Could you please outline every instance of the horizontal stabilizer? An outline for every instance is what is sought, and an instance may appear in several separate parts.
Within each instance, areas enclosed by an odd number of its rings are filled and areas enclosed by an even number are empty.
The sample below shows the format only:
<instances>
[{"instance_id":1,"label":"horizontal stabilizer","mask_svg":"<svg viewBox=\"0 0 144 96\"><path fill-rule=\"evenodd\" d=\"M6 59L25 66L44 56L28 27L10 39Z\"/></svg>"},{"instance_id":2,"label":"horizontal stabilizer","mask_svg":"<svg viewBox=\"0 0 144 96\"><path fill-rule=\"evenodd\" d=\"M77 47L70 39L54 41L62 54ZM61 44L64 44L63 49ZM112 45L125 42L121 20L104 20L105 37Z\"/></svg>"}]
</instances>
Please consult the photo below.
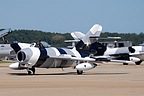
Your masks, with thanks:
<instances>
[{"instance_id":1,"label":"horizontal stabilizer","mask_svg":"<svg viewBox=\"0 0 144 96\"><path fill-rule=\"evenodd\" d=\"M86 35L81 32L72 32L71 35L75 40L80 40Z\"/></svg>"},{"instance_id":2,"label":"horizontal stabilizer","mask_svg":"<svg viewBox=\"0 0 144 96\"><path fill-rule=\"evenodd\" d=\"M68 43L75 43L81 41L79 40L66 40L63 42Z\"/></svg>"}]
</instances>

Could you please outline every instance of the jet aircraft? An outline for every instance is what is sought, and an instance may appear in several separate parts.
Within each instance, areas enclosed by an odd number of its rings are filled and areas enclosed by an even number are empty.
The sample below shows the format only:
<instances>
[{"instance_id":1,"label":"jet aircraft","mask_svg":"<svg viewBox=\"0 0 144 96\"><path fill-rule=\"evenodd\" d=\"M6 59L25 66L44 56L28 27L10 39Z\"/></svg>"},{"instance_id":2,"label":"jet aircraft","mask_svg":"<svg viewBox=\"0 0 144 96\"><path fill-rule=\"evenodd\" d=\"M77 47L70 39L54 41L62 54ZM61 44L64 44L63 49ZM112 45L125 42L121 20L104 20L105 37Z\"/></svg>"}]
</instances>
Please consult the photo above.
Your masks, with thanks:
<instances>
[{"instance_id":1,"label":"jet aircraft","mask_svg":"<svg viewBox=\"0 0 144 96\"><path fill-rule=\"evenodd\" d=\"M92 55L94 55L93 58L98 58L99 60L103 60L103 59L110 62L117 62L125 64L123 65L128 65L128 63L132 63L133 61L136 65L140 65L143 60L144 62L144 46L132 46L126 47L114 48L110 48L105 46L99 45L101 46L101 50L100 47L98 50L98 47L96 47L97 49L94 50L98 52L96 52ZM74 41L75 39L77 43L79 41L86 35L80 32L72 32L71 35L74 39ZM83 51L83 55L84 53L88 55L89 55L89 49L88 47L92 46L91 45L91 44L89 44L89 46L88 45L86 50L85 48L82 50L79 51ZM97 42L100 37L101 32L100 32L95 40L94 38L93 41L94 42ZM92 45L94 44L96 43L93 43ZM76 48L78 48L77 46Z\"/></svg>"},{"instance_id":2,"label":"jet aircraft","mask_svg":"<svg viewBox=\"0 0 144 96\"><path fill-rule=\"evenodd\" d=\"M24 43L15 43L13 44L17 44L20 46L16 48L15 47L15 51L12 47L11 44L0 44L0 58L9 57L13 57L14 58L16 54L17 50L18 50L32 46L30 45L32 44Z\"/></svg>"},{"instance_id":3,"label":"jet aircraft","mask_svg":"<svg viewBox=\"0 0 144 96\"><path fill-rule=\"evenodd\" d=\"M13 50L10 46L10 44L0 44L0 58L8 56L11 56L9 55L14 53L13 52L12 50Z\"/></svg>"},{"instance_id":4,"label":"jet aircraft","mask_svg":"<svg viewBox=\"0 0 144 96\"><path fill-rule=\"evenodd\" d=\"M5 40L6 42L3 43L5 44L0 44L0 58L2 58L8 56L9 57L10 56L14 57L14 56L16 53L13 49L10 44L6 44L4 43L8 43L7 40ZM0 29L0 38L2 38L4 40L4 37L12 32L10 28L6 29ZM30 47L31 44L25 43L16 43L19 44L19 47L17 48L14 49L17 50L25 48Z\"/></svg>"},{"instance_id":5,"label":"jet aircraft","mask_svg":"<svg viewBox=\"0 0 144 96\"><path fill-rule=\"evenodd\" d=\"M12 32L11 29L12 28L7 28L9 29L0 29L0 39L1 37L4 41L4 37Z\"/></svg>"},{"instance_id":6,"label":"jet aircraft","mask_svg":"<svg viewBox=\"0 0 144 96\"><path fill-rule=\"evenodd\" d=\"M93 38L92 40L91 37L96 36L100 35L99 34L102 30L102 26L98 24L95 24L89 31L86 35L82 37L82 41L81 39L76 46L71 49L69 48L58 48L47 46L49 47L44 47L43 44L40 43L35 45L35 47L31 47L22 49L20 50L15 50L17 51L17 55L16 55L18 62L14 63L8 66L12 69L20 70L25 69L27 70L28 74L35 74L35 69L36 67L41 68L63 68L72 67L76 69L77 70L77 74L82 74L83 72L84 71L92 69L96 67L95 61L98 60L94 58L90 58L89 56L91 53L95 53L97 49L101 51L101 44L97 42L93 42ZM84 52L83 54L83 49L87 49L87 47L90 43L91 45L91 47L89 49L89 55L88 55ZM12 44L13 49L17 48L19 46L16 44Z\"/></svg>"}]
</instances>

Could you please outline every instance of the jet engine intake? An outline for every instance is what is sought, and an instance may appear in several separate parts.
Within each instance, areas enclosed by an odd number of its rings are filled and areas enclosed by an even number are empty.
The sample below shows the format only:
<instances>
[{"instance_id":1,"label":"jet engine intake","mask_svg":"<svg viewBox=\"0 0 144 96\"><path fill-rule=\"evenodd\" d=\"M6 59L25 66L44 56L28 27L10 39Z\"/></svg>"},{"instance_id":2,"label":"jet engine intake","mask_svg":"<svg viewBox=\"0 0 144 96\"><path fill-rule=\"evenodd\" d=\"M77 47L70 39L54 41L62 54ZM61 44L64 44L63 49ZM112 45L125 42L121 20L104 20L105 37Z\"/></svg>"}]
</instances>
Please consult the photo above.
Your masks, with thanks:
<instances>
[{"instance_id":1,"label":"jet engine intake","mask_svg":"<svg viewBox=\"0 0 144 96\"><path fill-rule=\"evenodd\" d=\"M29 47L31 48L26 48L19 51L18 52L16 56L16 57L20 64L30 64L30 66L32 66L36 63L40 56L40 52L39 48L33 47Z\"/></svg>"}]
</instances>

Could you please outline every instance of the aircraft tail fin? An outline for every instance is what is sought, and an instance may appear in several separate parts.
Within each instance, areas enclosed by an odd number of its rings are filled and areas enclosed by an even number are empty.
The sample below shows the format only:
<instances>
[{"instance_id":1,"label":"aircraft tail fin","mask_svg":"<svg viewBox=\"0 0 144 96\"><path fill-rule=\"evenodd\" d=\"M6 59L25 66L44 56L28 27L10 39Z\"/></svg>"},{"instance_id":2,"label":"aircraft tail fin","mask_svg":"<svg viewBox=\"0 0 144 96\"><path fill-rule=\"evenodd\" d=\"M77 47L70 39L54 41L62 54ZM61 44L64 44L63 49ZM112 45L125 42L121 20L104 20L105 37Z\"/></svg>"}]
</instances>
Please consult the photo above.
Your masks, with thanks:
<instances>
[{"instance_id":1,"label":"aircraft tail fin","mask_svg":"<svg viewBox=\"0 0 144 96\"><path fill-rule=\"evenodd\" d=\"M81 32L77 31L76 32L72 32L71 35L73 38L73 39L78 40L82 40L86 42L88 39L93 38L99 38L102 30L102 26L98 24L94 24L96 25L92 25L94 26L85 34Z\"/></svg>"},{"instance_id":2,"label":"aircraft tail fin","mask_svg":"<svg viewBox=\"0 0 144 96\"><path fill-rule=\"evenodd\" d=\"M93 39L99 38L102 31L102 26L98 24L96 24L87 32L89 33L85 33L87 34L82 38L82 41L85 42L83 43L87 45L91 44L97 40L95 40Z\"/></svg>"},{"instance_id":3,"label":"aircraft tail fin","mask_svg":"<svg viewBox=\"0 0 144 96\"><path fill-rule=\"evenodd\" d=\"M72 36L74 40L65 40L65 42L70 43L72 43L72 47L76 47L74 46L78 44L79 45L89 45L97 41L97 40L100 36L102 30L102 26L98 24L94 24L96 25L93 25L91 29L85 34L81 32L77 31L76 32L72 32L71 35Z\"/></svg>"},{"instance_id":4,"label":"aircraft tail fin","mask_svg":"<svg viewBox=\"0 0 144 96\"><path fill-rule=\"evenodd\" d=\"M106 49L106 47L100 43L98 41L97 43L97 38L99 38L102 31L102 26L98 24L95 24L88 32L87 34L86 32L86 35L82 37L82 39L77 43L75 47L76 47L76 50L80 52L81 56L84 57L89 56L92 52L92 54L101 55L103 54Z\"/></svg>"}]
</instances>

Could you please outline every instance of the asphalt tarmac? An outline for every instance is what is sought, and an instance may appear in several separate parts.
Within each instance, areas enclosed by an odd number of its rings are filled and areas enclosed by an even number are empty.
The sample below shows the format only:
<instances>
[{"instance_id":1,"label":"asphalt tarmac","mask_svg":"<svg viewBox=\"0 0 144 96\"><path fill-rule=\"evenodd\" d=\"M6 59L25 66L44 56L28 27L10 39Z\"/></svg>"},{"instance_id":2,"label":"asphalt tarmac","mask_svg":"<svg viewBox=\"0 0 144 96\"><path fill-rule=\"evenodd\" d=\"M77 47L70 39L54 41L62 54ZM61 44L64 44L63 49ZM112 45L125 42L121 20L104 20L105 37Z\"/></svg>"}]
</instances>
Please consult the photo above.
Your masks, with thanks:
<instances>
[{"instance_id":1,"label":"asphalt tarmac","mask_svg":"<svg viewBox=\"0 0 144 96\"><path fill-rule=\"evenodd\" d=\"M36 68L36 74L34 75L27 75L27 71L25 70L13 70L8 68L8 64L6 64L0 63L0 96L144 96L144 64L141 64L140 66L132 64L128 65L129 66L126 65L111 63L97 64L100 66L98 66L94 69L87 71L82 75L78 75L76 74L76 70L71 68L64 69L64 71L61 70L63 69L44 69Z\"/></svg>"}]
</instances>

